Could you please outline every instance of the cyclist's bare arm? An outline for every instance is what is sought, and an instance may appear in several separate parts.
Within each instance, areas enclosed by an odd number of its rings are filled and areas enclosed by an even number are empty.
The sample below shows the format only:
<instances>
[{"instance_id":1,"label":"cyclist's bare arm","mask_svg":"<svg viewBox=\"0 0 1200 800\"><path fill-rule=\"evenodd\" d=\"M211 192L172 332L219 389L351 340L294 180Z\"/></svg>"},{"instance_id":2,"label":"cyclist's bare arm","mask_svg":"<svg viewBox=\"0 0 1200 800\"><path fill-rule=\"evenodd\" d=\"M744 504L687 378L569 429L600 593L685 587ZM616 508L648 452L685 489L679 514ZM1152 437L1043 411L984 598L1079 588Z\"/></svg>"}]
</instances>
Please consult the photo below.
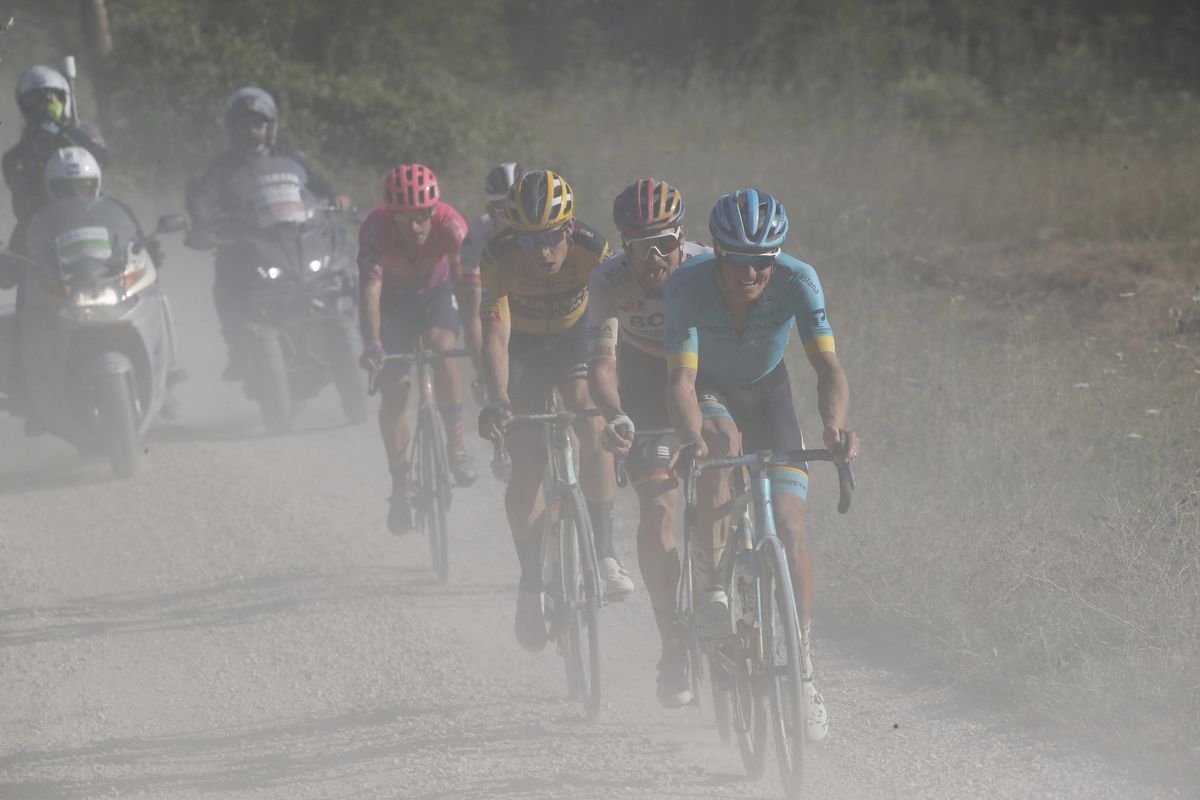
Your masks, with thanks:
<instances>
[{"instance_id":1,"label":"cyclist's bare arm","mask_svg":"<svg viewBox=\"0 0 1200 800\"><path fill-rule=\"evenodd\" d=\"M676 367L669 372L666 402L669 415L677 436L683 445L694 445L696 458L702 458L708 453L702 437L702 418L695 387L697 371L688 367Z\"/></svg>"},{"instance_id":2,"label":"cyclist's bare arm","mask_svg":"<svg viewBox=\"0 0 1200 800\"><path fill-rule=\"evenodd\" d=\"M849 391L847 378L834 352L814 352L808 354L809 361L817 375L818 408L824 426L823 437L824 444L835 456L835 462L840 466L857 456L859 448L858 436L846 428L849 400ZM849 447L844 458L839 436L843 432L847 433Z\"/></svg>"},{"instance_id":3,"label":"cyclist's bare arm","mask_svg":"<svg viewBox=\"0 0 1200 800\"><path fill-rule=\"evenodd\" d=\"M498 314L486 314L481 318L483 378L489 403L508 402L507 390L509 375L508 348L511 331L511 322Z\"/></svg>"},{"instance_id":4,"label":"cyclist's bare arm","mask_svg":"<svg viewBox=\"0 0 1200 800\"><path fill-rule=\"evenodd\" d=\"M464 337L464 343L472 361L477 376L482 376L482 333L479 312L481 293L480 277L478 264L464 264L461 259L461 246L449 254L450 269L454 279L454 285Z\"/></svg>"},{"instance_id":5,"label":"cyclist's bare arm","mask_svg":"<svg viewBox=\"0 0 1200 800\"><path fill-rule=\"evenodd\" d=\"M382 290L382 282L368 277L361 281L360 325L365 344L369 346L375 342L380 341L381 320L380 301Z\"/></svg>"},{"instance_id":6,"label":"cyclist's bare arm","mask_svg":"<svg viewBox=\"0 0 1200 800\"><path fill-rule=\"evenodd\" d=\"M594 356L588 362L588 382L592 399L596 406L603 414L606 420L610 420L624 413L621 408L615 358L604 356Z\"/></svg>"}]
</instances>

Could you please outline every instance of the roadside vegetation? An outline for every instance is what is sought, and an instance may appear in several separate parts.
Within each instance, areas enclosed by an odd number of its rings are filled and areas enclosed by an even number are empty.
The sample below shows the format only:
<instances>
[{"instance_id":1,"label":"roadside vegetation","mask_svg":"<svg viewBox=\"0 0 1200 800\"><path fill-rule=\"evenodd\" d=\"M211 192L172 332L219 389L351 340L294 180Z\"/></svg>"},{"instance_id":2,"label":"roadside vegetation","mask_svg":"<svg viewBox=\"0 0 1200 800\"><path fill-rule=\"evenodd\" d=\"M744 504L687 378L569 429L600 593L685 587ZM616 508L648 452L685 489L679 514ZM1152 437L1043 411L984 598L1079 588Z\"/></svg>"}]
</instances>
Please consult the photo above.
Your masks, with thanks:
<instances>
[{"instance_id":1,"label":"roadside vegetation","mask_svg":"<svg viewBox=\"0 0 1200 800\"><path fill-rule=\"evenodd\" d=\"M379 172L399 160L423 160L443 175L449 199L469 213L481 210L478 183L487 165L507 157L562 170L578 189L581 217L608 233L611 196L643 173L663 176L684 189L692 233L705 240L705 210L712 197L735 186L758 185L781 196L795 225L791 250L820 269L854 396L853 420L863 433L862 489L849 519L828 514L829 480L814 480L815 536L828 608L889 629L954 679L986 688L1019 713L1137 755L1165 751L1173 765L1196 764L1200 746L1200 252L1200 18L1187 2L883 2L879 0L591 2L330 3L127 0L110 8L116 50L91 72L124 180L176 192L185 174L222 146L221 101L234 86L256 82L280 97L285 137L311 151L371 204ZM5 68L43 58L52 40L40 25L56 11L68 20L75 5L58 1L30 14L35 35L16 45L6 36ZM812 388L801 380L802 408L811 406Z\"/></svg>"}]
</instances>

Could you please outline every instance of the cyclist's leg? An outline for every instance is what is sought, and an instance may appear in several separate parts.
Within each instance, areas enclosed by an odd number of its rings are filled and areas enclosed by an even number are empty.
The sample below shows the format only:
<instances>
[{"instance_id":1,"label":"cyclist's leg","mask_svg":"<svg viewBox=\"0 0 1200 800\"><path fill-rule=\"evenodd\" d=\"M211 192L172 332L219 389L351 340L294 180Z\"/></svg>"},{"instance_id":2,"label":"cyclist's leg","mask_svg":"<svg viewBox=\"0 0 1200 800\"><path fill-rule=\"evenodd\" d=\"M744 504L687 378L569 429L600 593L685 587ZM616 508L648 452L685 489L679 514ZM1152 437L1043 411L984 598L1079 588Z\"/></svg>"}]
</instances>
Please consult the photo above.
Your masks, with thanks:
<instances>
[{"instance_id":1,"label":"cyclist's leg","mask_svg":"<svg viewBox=\"0 0 1200 800\"><path fill-rule=\"evenodd\" d=\"M777 533L783 541L787 554L801 628L801 673L804 677L803 689L806 699L806 736L811 741L821 741L828 734L828 713L813 679L814 670L811 645L811 618L814 590L812 553L808 545L805 513L808 485L808 467L804 462L771 468L769 472ZM765 404L746 427L747 447L752 444L761 449L769 446L778 451L803 449L804 440L797 421L786 367L782 362L763 381Z\"/></svg>"},{"instance_id":2,"label":"cyclist's leg","mask_svg":"<svg viewBox=\"0 0 1200 800\"><path fill-rule=\"evenodd\" d=\"M630 482L636 490L639 502L639 519L637 546L639 566L647 588L659 633L665 646L679 636L676 615L676 593L681 567L674 535L675 520L681 493L679 483L668 472L671 455L679 441L672 435L649 436L639 434L626 458L625 466ZM659 420L640 415L633 420L641 428L652 428L648 423Z\"/></svg>"},{"instance_id":3,"label":"cyclist's leg","mask_svg":"<svg viewBox=\"0 0 1200 800\"><path fill-rule=\"evenodd\" d=\"M521 569L520 590L530 592L541 592L540 550L542 517L545 511L542 483L546 464L545 446L542 432L535 427L527 427L511 431L505 438L505 445L512 462L512 473L505 494L505 510Z\"/></svg>"},{"instance_id":4,"label":"cyclist's leg","mask_svg":"<svg viewBox=\"0 0 1200 800\"><path fill-rule=\"evenodd\" d=\"M718 579L717 565L728 534L730 505L732 498L731 478L732 469L714 469L703 472L697 479L697 516L693 531L694 591L699 594L712 588ZM714 458L738 455L742 449L742 436L721 397L713 392L701 391L699 397L703 419L702 435L708 448L708 457Z\"/></svg>"},{"instance_id":5,"label":"cyclist's leg","mask_svg":"<svg viewBox=\"0 0 1200 800\"><path fill-rule=\"evenodd\" d=\"M405 411L407 406L410 381L408 368L387 363L378 378L381 400L378 421L392 479L391 509L388 518L388 524L393 533L403 533L412 528L407 489L410 467L408 460L409 432ZM386 298L381 309L382 314L380 335L385 352L396 355L413 351L420 333L421 299L417 294Z\"/></svg>"},{"instance_id":6,"label":"cyclist's leg","mask_svg":"<svg viewBox=\"0 0 1200 800\"><path fill-rule=\"evenodd\" d=\"M469 486L477 479L472 459L466 450L463 417L463 387L458 359L441 359L432 365L435 398L446 429L451 466L455 482L458 486ZM431 299L425 336L430 348L440 352L456 348L461 320L448 282L430 293L438 296Z\"/></svg>"},{"instance_id":7,"label":"cyclist's leg","mask_svg":"<svg viewBox=\"0 0 1200 800\"><path fill-rule=\"evenodd\" d=\"M542 484L546 466L544 434L534 426L512 430L505 438L505 445L512 463L512 470L505 494L505 510L521 571L515 621L515 630L518 641L527 650L536 651L544 647L546 640L541 562L541 538L545 505ZM540 338L514 333L509 342L509 396L514 414L543 412L545 399L553 387L553 380L545 368L545 343Z\"/></svg>"},{"instance_id":8,"label":"cyclist's leg","mask_svg":"<svg viewBox=\"0 0 1200 800\"><path fill-rule=\"evenodd\" d=\"M639 566L649 595L657 626L664 645L677 637L676 604L676 591L680 575L680 560L673 532L676 511L680 495L677 483L672 480L660 479L639 482L635 486L639 500L640 513L637 540Z\"/></svg>"}]
</instances>

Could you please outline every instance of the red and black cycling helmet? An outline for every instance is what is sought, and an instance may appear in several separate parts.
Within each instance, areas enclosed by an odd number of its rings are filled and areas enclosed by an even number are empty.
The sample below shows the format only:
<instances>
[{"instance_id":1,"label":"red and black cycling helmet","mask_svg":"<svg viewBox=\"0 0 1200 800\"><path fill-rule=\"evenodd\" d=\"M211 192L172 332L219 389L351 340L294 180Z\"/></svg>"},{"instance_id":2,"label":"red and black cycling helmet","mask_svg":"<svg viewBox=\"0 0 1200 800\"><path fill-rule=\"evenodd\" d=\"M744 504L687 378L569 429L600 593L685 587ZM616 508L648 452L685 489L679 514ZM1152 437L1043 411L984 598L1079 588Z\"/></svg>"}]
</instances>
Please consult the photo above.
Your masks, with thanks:
<instances>
[{"instance_id":1,"label":"red and black cycling helmet","mask_svg":"<svg viewBox=\"0 0 1200 800\"><path fill-rule=\"evenodd\" d=\"M637 235L680 226L684 215L683 197L677 189L664 181L653 178L643 178L629 185L614 199L612 213L614 225L625 235Z\"/></svg>"},{"instance_id":2,"label":"red and black cycling helmet","mask_svg":"<svg viewBox=\"0 0 1200 800\"><path fill-rule=\"evenodd\" d=\"M440 198L438 179L432 170L421 164L403 164L393 168L386 177L383 192L384 205L392 212L401 212L431 208L437 204Z\"/></svg>"}]
</instances>

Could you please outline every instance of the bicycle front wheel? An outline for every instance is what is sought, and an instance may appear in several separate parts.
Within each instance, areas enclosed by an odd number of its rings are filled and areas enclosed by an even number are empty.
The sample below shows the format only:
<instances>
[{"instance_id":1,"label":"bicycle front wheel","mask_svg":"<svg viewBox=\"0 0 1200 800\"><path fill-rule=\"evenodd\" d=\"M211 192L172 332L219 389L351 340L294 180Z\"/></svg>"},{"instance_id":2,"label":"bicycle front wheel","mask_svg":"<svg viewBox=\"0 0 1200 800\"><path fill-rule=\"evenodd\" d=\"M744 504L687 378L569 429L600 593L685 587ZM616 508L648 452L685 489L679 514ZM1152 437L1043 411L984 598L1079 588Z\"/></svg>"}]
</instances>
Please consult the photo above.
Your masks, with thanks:
<instances>
[{"instance_id":1,"label":"bicycle front wheel","mask_svg":"<svg viewBox=\"0 0 1200 800\"><path fill-rule=\"evenodd\" d=\"M760 566L765 666L778 765L785 795L794 800L802 795L805 732L799 624L795 600L786 558L782 545L777 539L767 539L760 552Z\"/></svg>"},{"instance_id":2,"label":"bicycle front wheel","mask_svg":"<svg viewBox=\"0 0 1200 800\"><path fill-rule=\"evenodd\" d=\"M573 694L582 702L587 719L595 719L599 714L601 694L598 614L600 603L599 577L591 525L582 491L577 487L571 487L565 494L562 508L560 545L563 558L564 590L568 599L566 605L568 613L565 633L568 682Z\"/></svg>"},{"instance_id":3,"label":"bicycle front wheel","mask_svg":"<svg viewBox=\"0 0 1200 800\"><path fill-rule=\"evenodd\" d=\"M432 566L440 582L446 583L449 571L447 516L449 501L449 488L446 465L445 434L440 418L433 408L426 406L419 411L417 429L417 467L415 471L418 478L416 503L421 529L428 539Z\"/></svg>"}]
</instances>

